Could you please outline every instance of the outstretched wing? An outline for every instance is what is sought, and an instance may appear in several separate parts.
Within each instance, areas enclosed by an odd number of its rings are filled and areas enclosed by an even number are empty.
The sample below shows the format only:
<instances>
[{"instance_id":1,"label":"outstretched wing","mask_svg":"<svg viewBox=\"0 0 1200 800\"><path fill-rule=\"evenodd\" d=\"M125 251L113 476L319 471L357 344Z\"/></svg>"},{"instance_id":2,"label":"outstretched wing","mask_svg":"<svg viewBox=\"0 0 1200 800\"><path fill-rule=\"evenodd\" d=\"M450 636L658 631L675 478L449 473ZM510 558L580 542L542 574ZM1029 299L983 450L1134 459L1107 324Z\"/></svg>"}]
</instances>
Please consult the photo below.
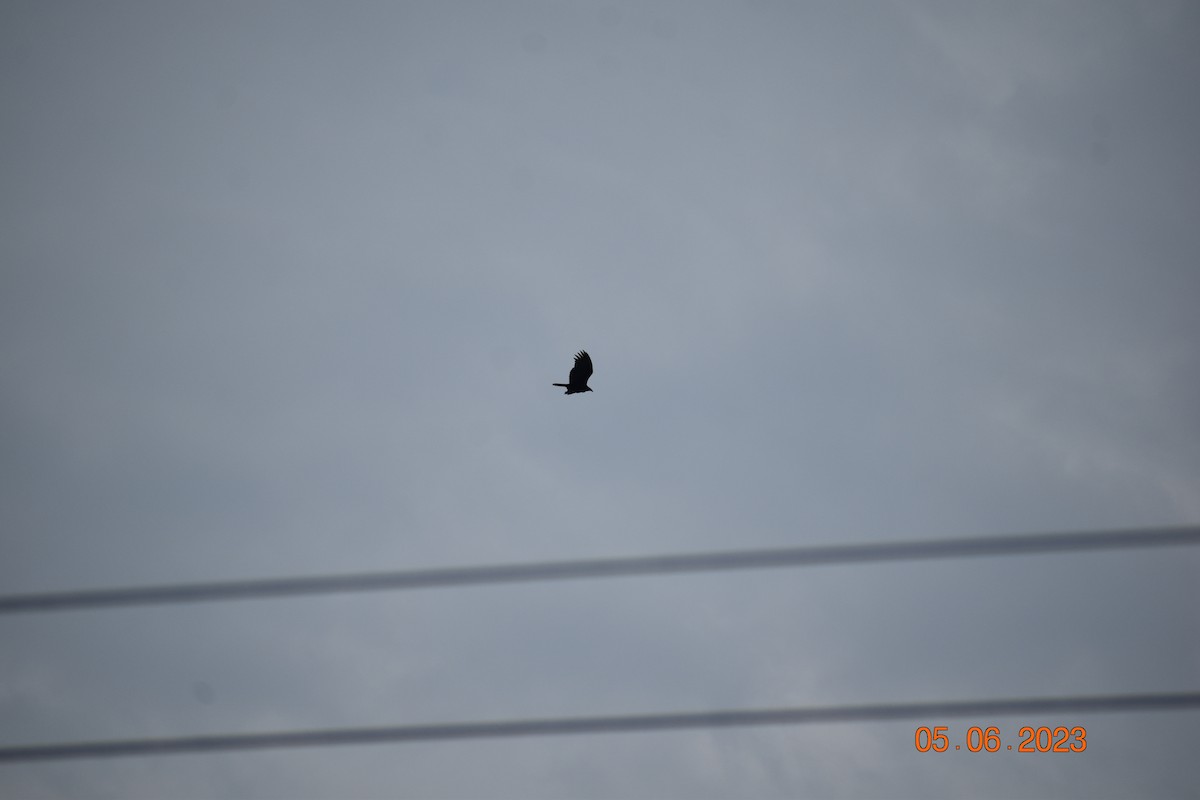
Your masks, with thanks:
<instances>
[{"instance_id":1,"label":"outstretched wing","mask_svg":"<svg viewBox=\"0 0 1200 800\"><path fill-rule=\"evenodd\" d=\"M593 367L591 359L589 355L586 351L580 351L575 357L575 364L569 374L569 383L573 386L585 386L593 371Z\"/></svg>"}]
</instances>

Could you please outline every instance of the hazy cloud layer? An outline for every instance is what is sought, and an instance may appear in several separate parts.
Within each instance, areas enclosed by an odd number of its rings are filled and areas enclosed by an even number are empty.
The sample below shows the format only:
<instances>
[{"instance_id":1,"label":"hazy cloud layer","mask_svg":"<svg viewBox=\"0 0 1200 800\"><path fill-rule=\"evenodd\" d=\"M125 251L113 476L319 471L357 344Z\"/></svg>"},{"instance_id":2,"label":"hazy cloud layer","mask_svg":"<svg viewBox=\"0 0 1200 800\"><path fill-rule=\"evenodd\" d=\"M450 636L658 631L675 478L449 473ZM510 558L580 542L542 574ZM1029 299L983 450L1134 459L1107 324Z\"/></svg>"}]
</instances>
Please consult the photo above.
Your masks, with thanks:
<instances>
[{"instance_id":1,"label":"hazy cloud layer","mask_svg":"<svg viewBox=\"0 0 1200 800\"><path fill-rule=\"evenodd\" d=\"M6 3L0 26L0 593L166 582L885 539L1200 522L1200 227L1200 107L1195 103L1200 17L1192 3L759 3ZM0 618L0 743L539 716L1196 689L1200 657L1200 553L1178 550L601 581ZM1195 712L955 721L951 725L1087 724L1090 748L1081 755L917 754L910 722L343 748L0 767L0 794L15 797L1183 797L1200 782L1191 744ZM566 398L556 389L581 347L595 358L594 393Z\"/></svg>"}]
</instances>

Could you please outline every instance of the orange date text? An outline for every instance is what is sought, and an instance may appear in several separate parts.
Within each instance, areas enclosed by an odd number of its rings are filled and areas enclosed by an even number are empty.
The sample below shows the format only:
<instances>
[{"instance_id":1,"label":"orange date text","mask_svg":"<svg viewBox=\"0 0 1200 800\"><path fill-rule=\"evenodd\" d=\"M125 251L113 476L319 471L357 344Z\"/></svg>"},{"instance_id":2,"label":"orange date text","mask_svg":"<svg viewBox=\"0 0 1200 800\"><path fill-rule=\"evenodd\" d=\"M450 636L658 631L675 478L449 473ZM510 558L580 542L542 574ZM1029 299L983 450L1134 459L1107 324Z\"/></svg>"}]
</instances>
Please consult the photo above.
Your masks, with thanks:
<instances>
[{"instance_id":1,"label":"orange date text","mask_svg":"<svg viewBox=\"0 0 1200 800\"><path fill-rule=\"evenodd\" d=\"M941 752L966 750L972 753L1010 751L1021 753L1077 753L1087 750L1087 730L1079 726L1071 727L1023 726L1018 729L1016 737L1007 741L1002 739L1000 729L994 725L984 728L973 726L966 729L965 734L950 734L948 726L921 726L916 729L914 736L915 747L920 752Z\"/></svg>"}]
</instances>

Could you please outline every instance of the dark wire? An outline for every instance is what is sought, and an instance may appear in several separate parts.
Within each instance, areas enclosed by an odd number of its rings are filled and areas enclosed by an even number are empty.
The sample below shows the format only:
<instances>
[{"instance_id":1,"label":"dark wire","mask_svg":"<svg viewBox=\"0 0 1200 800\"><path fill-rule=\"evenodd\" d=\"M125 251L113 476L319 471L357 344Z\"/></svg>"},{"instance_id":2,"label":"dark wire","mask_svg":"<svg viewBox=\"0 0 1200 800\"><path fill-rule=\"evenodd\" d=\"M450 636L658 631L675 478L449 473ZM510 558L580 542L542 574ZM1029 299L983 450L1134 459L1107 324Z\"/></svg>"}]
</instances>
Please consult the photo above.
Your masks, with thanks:
<instances>
[{"instance_id":1,"label":"dark wire","mask_svg":"<svg viewBox=\"0 0 1200 800\"><path fill-rule=\"evenodd\" d=\"M80 742L0 747L0 763L67 759L159 755L311 746L352 745L551 735L653 731L759 725L780 725L916 719L932 727L947 718L970 716L983 718L1021 714L1070 714L1123 711L1161 711L1200 708L1200 692L1036 698L718 711L491 721L234 734ZM1079 720L1059 720L1055 724L1074 726Z\"/></svg>"},{"instance_id":2,"label":"dark wire","mask_svg":"<svg viewBox=\"0 0 1200 800\"><path fill-rule=\"evenodd\" d=\"M643 575L965 557L1000 556L1200 544L1200 526L992 536L953 539L818 546L448 568L324 576L294 577L24 594L0 596L0 614L43 611L339 593Z\"/></svg>"}]
</instances>

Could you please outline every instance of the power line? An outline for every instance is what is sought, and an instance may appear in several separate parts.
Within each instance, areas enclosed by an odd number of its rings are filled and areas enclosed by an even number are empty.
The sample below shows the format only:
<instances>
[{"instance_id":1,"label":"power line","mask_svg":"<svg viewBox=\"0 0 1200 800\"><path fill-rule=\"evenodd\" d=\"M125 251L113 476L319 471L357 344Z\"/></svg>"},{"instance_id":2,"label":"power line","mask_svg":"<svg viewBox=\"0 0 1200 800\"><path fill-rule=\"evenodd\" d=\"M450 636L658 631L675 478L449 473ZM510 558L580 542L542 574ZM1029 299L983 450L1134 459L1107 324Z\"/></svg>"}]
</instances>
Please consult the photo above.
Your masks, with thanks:
<instances>
[{"instance_id":1,"label":"power line","mask_svg":"<svg viewBox=\"0 0 1200 800\"><path fill-rule=\"evenodd\" d=\"M1200 544L1200 525L1103 531L1051 533L801 547L463 567L323 576L279 578L24 594L0 596L0 614L43 611L339 593L643 575L965 557L1000 556Z\"/></svg>"},{"instance_id":2,"label":"power line","mask_svg":"<svg viewBox=\"0 0 1200 800\"><path fill-rule=\"evenodd\" d=\"M0 747L0 763L67 759L143 756L292 747L417 742L550 735L635 732L759 725L782 725L916 719L932 724L949 717L992 717L1001 715L1182 710L1200 708L1200 692L982 700L848 706L805 707L512 720L251 733L97 741Z\"/></svg>"}]
</instances>

